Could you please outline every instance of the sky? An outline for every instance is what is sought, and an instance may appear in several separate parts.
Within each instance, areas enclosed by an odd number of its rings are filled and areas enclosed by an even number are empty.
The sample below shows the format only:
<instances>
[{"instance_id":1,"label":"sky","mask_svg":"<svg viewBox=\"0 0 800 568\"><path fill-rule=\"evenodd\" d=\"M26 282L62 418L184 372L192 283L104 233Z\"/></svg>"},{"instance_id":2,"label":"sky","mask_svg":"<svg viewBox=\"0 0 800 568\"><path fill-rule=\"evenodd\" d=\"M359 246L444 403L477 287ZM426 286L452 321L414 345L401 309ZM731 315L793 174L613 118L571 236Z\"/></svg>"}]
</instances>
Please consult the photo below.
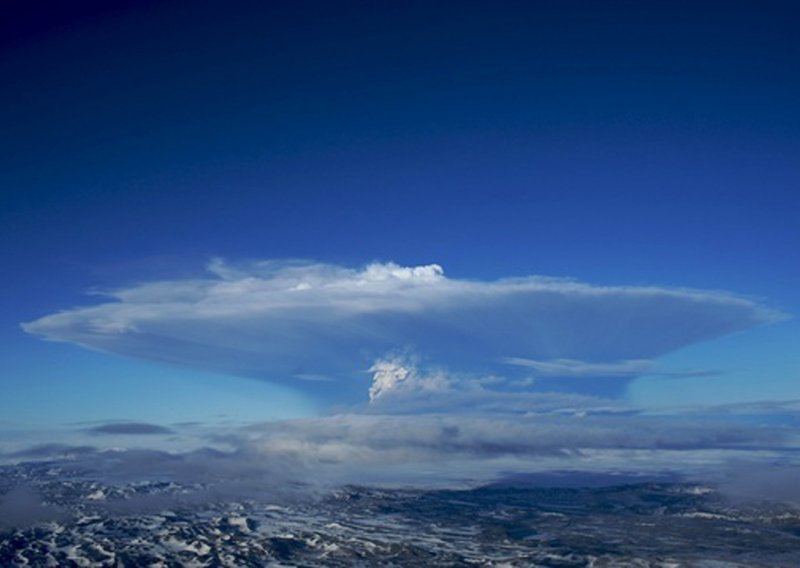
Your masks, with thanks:
<instances>
[{"instance_id":1,"label":"sky","mask_svg":"<svg viewBox=\"0 0 800 568\"><path fill-rule=\"evenodd\" d=\"M59 453L70 447L197 449L225 441L239 452L322 456L336 463L395 464L375 477L399 475L401 460L468 461L483 475L515 468L550 467L540 456L581 450L581 467L632 462L630 452L644 452L641 469L665 468L674 458L655 450L682 451L686 463L708 463L714 451L725 464L745 450L775 462L794 454L800 395L800 261L800 144L800 51L794 2L573 1L495 2L84 2L4 3L0 27L0 258L4 268L0 298L0 456L16 459L50 454L34 445L45 440Z\"/></svg>"}]
</instances>

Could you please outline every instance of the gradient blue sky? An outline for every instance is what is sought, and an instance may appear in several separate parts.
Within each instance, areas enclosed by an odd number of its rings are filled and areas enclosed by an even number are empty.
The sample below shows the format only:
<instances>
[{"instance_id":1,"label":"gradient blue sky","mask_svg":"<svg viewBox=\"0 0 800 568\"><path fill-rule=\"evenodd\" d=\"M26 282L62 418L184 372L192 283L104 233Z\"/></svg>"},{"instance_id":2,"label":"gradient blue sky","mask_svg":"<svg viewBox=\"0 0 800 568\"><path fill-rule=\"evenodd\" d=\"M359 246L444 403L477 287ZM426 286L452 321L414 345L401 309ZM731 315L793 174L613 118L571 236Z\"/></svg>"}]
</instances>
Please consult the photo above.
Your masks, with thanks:
<instances>
[{"instance_id":1,"label":"gradient blue sky","mask_svg":"<svg viewBox=\"0 0 800 568\"><path fill-rule=\"evenodd\" d=\"M657 286L731 291L790 315L800 313L800 42L796 28L798 9L794 2L341 2L164 2L77 2L72 8L11 2L0 19L0 259L4 273L0 306L1 420L15 428L120 419L165 423L233 416L242 421L316 415L325 405L311 391L98 352L25 334L19 325L65 309L100 303L88 290L129 287L147 281L202 277L209 260L304 259L357 268L377 260L411 266L438 263L449 278L490 281L505 277L539 275L575 278L593 285ZM628 401L647 406L800 399L800 325L789 319L679 349L659 358L659 374L639 376L628 388ZM692 369L716 371L700 378L666 376Z\"/></svg>"}]
</instances>

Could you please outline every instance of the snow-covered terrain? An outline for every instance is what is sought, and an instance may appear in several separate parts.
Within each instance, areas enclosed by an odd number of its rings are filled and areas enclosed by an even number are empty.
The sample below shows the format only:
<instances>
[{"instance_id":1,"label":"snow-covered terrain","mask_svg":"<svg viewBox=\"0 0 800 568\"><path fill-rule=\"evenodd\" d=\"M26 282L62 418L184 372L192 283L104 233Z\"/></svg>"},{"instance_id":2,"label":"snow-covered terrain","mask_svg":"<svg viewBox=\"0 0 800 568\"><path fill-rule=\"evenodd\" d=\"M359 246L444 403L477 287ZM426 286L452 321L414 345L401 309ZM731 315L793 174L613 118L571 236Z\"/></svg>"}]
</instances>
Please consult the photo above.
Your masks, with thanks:
<instances>
[{"instance_id":1,"label":"snow-covered terrain","mask_svg":"<svg viewBox=\"0 0 800 568\"><path fill-rule=\"evenodd\" d=\"M800 511L783 505L734 505L711 488L686 484L647 483L598 488L534 488L486 487L468 490L409 490L345 487L317 496L283 498L278 501L216 499L208 487L161 482L105 484L57 464L37 463L3 468L0 477L0 504L8 517L0 520L0 566L137 566L163 567L316 566L646 566L661 567L800 566ZM7 515L15 501L30 514L24 522Z\"/></svg>"}]
</instances>

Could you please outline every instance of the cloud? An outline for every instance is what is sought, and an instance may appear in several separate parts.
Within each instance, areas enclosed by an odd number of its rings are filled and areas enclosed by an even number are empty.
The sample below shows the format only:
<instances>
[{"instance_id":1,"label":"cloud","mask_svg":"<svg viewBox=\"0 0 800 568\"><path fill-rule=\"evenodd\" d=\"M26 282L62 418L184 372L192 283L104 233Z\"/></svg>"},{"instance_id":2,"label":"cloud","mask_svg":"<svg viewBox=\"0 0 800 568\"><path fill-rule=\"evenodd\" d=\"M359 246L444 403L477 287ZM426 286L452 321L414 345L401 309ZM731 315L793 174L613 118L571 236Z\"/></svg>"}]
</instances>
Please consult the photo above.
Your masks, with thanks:
<instances>
[{"instance_id":1,"label":"cloud","mask_svg":"<svg viewBox=\"0 0 800 568\"><path fill-rule=\"evenodd\" d=\"M378 360L369 370L373 375L373 382L369 389L369 398L372 403L390 395L394 396L400 393L428 394L445 393L450 394L454 389L453 381L443 373L436 373L425 376L420 375L415 367L400 357Z\"/></svg>"},{"instance_id":2,"label":"cloud","mask_svg":"<svg viewBox=\"0 0 800 568\"><path fill-rule=\"evenodd\" d=\"M38 444L9 453L7 457L27 460L36 459L50 459L73 458L91 454L97 451L95 447L87 445L71 445L59 443L50 443L46 444Z\"/></svg>"},{"instance_id":3,"label":"cloud","mask_svg":"<svg viewBox=\"0 0 800 568\"><path fill-rule=\"evenodd\" d=\"M373 382L369 389L370 398L368 406L353 408L363 414L461 413L490 415L543 415L547 414L584 416L592 414L631 414L637 412L619 400L568 392L542 392L530 390L531 381L527 379L519 380L496 375L484 375L454 374L440 367L433 369L421 369L413 356L392 356L378 361L369 369L373 374Z\"/></svg>"},{"instance_id":4,"label":"cloud","mask_svg":"<svg viewBox=\"0 0 800 568\"><path fill-rule=\"evenodd\" d=\"M557 377L631 377L643 374L652 370L654 366L654 361L647 359L638 359L604 363L596 363L567 359L559 359L544 361L515 357L510 357L503 360L508 364L522 367L531 371L534 376Z\"/></svg>"},{"instance_id":5,"label":"cloud","mask_svg":"<svg viewBox=\"0 0 800 568\"><path fill-rule=\"evenodd\" d=\"M528 382L546 390L565 391L577 390L581 391L588 390L607 396L621 395L629 380L641 376L672 378L698 378L721 375L721 371L712 369L687 369L671 371L659 370L655 359L632 359L608 362L596 362L567 359L538 360L516 357L508 357L503 362L523 369L529 373Z\"/></svg>"},{"instance_id":6,"label":"cloud","mask_svg":"<svg viewBox=\"0 0 800 568\"><path fill-rule=\"evenodd\" d=\"M112 484L140 480L174 481L190 487L176 496L155 497L129 503L108 505L117 512L158 510L162 506L210 502L222 499L269 499L314 493L344 484L459 487L479 485L510 477L566 471L588 475L685 476L700 480L723 480L736 491L741 487L754 494L761 482L755 473L759 464L772 469L776 462L784 464L781 471L792 472L798 467L797 405L767 404L758 407L689 409L653 414L612 402L568 393L518 393L523 402L515 408L506 392L486 392L470 399L472 388L454 380L449 389L435 394L430 407L412 406L414 413L403 413L406 397L425 392L390 389L360 410L328 416L236 426L213 424L194 427L188 439L180 429L174 435L185 440L174 453L145 447L125 450L79 446L40 446L16 452L18 458L62 462L84 479L95 479ZM783 487L773 498L789 497L789 475L779 475ZM412 367L403 381L425 380L428 376ZM758 413L771 408L783 418L763 421ZM736 467L736 478L724 480L731 463L747 463L749 467ZM458 401L448 406L445 401L453 396Z\"/></svg>"},{"instance_id":7,"label":"cloud","mask_svg":"<svg viewBox=\"0 0 800 568\"><path fill-rule=\"evenodd\" d=\"M796 442L788 429L738 421L732 417L722 420L682 415L658 416L601 414L581 416L552 414L534 415L447 414L351 414L264 423L210 432L205 446L191 451L175 452L141 449L64 452L60 458L70 465L69 470L110 483L143 479L178 482L202 488L203 495L186 496L187 501L220 499L228 497L263 498L355 483L379 483L424 486L485 483L513 474L555 471L573 471L644 474L704 474L723 469L731 459L757 460L791 453Z\"/></svg>"},{"instance_id":8,"label":"cloud","mask_svg":"<svg viewBox=\"0 0 800 568\"><path fill-rule=\"evenodd\" d=\"M148 435L169 434L174 432L166 427L154 424L135 422L123 422L119 423L113 422L92 427L87 431L93 434L118 435Z\"/></svg>"},{"instance_id":9,"label":"cloud","mask_svg":"<svg viewBox=\"0 0 800 568\"><path fill-rule=\"evenodd\" d=\"M410 348L423 360L474 373L567 374L573 377L601 373L621 380L647 368L647 361L677 348L779 319L781 315L750 299L723 292L650 287L596 286L571 280L539 277L511 278L487 282L447 278L439 265L404 267L388 262L354 269L324 264L264 261L233 266L218 259L209 263L209 277L151 282L107 292L110 302L62 311L21 325L25 331L51 340L64 341L119 354L295 384L313 391L366 396L367 369L389 352Z\"/></svg>"},{"instance_id":10,"label":"cloud","mask_svg":"<svg viewBox=\"0 0 800 568\"><path fill-rule=\"evenodd\" d=\"M41 495L32 488L25 485L17 485L4 494L0 495L0 530L19 528L28 526L34 523L46 521L60 521L69 517L69 513L56 505L46 503Z\"/></svg>"},{"instance_id":11,"label":"cloud","mask_svg":"<svg viewBox=\"0 0 800 568\"><path fill-rule=\"evenodd\" d=\"M172 429L148 423L122 422L93 425L78 432L96 446L39 446L4 456L13 459L52 459L68 461L104 480L157 479L196 484L196 492L114 505L132 510L156 510L174 498L186 503L238 497L273 498L277 487L322 488L346 483L429 484L451 485L485 483L510 475L561 471L645 475L706 473L738 458L752 463L796 453L797 405L781 407L781 419L762 419L774 407L665 409L657 414L633 407L617 396L628 380L640 375L701 376L709 371L660 372L655 358L677 348L781 319L781 315L756 301L724 292L648 287L596 286L571 280L535 277L481 281L449 279L438 265L403 267L388 262L357 269L302 262L255 262L239 265L213 260L205 277L144 283L107 293L109 301L56 313L22 325L27 332L113 353L289 383L330 398L346 393L348 405L334 415L245 426L200 424ZM149 447L110 452L99 435L172 435L133 441ZM173 440L178 453L152 449L162 440Z\"/></svg>"},{"instance_id":12,"label":"cloud","mask_svg":"<svg viewBox=\"0 0 800 568\"><path fill-rule=\"evenodd\" d=\"M379 415L345 414L328 417L268 423L255 427L262 435L256 446L268 454L287 453L306 456L314 460L353 463L365 458L374 458L376 463L412 459L444 459L448 457L492 458L507 455L535 457L551 455L574 456L585 450L627 450L672 451L735 449L778 447L789 438L788 433L775 428L747 426L733 422L711 424L674 417L619 416L590 416L579 419L569 416L495 416L436 414L414 415Z\"/></svg>"}]
</instances>

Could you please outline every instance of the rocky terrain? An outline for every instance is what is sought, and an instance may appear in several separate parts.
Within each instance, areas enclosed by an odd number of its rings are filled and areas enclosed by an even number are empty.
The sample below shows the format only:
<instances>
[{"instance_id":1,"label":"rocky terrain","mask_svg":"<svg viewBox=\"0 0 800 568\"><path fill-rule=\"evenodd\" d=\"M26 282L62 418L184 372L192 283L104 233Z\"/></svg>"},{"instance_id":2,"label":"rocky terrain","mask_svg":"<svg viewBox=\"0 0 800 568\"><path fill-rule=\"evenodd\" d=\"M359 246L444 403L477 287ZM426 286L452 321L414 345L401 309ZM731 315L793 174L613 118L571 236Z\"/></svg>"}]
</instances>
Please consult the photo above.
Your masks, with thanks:
<instances>
[{"instance_id":1,"label":"rocky terrain","mask_svg":"<svg viewBox=\"0 0 800 568\"><path fill-rule=\"evenodd\" d=\"M38 463L5 467L0 470L0 503L8 513L16 502L21 517L0 519L0 566L218 567L225 566L544 566L576 567L629 566L653 567L800 566L800 510L775 504L737 505L726 501L710 487L687 484L648 483L596 488L535 488L489 487L467 490L388 490L350 486L312 497L275 499L215 499L204 487L152 481L109 484L86 478L61 464Z\"/></svg>"}]
</instances>

